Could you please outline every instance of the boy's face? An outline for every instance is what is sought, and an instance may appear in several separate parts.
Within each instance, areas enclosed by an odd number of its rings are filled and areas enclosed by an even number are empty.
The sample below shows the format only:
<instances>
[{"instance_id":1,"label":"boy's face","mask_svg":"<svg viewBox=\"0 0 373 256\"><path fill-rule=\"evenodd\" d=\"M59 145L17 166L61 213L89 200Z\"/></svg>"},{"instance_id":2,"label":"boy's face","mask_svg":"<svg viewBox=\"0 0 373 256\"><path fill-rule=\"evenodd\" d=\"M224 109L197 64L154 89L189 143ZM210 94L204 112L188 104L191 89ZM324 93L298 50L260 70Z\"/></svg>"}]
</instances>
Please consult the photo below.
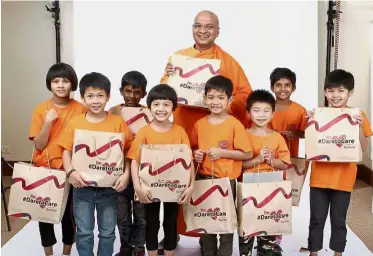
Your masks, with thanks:
<instances>
[{"instance_id":1,"label":"boy's face","mask_svg":"<svg viewBox=\"0 0 373 256\"><path fill-rule=\"evenodd\" d=\"M158 122L162 122L170 119L168 118L172 115L173 111L173 105L172 101L168 100L153 100L150 107L150 110L153 116Z\"/></svg>"},{"instance_id":2,"label":"boy's face","mask_svg":"<svg viewBox=\"0 0 373 256\"><path fill-rule=\"evenodd\" d=\"M217 115L227 111L228 105L230 102L231 104L231 98L228 98L226 92L214 89L210 89L207 93L204 98L205 103L208 108L211 112L212 113Z\"/></svg>"},{"instance_id":3,"label":"boy's face","mask_svg":"<svg viewBox=\"0 0 373 256\"><path fill-rule=\"evenodd\" d=\"M104 89L89 87L85 90L84 97L83 95L82 99L83 102L91 113L98 114L103 113L106 105L109 100L110 96L108 95Z\"/></svg>"},{"instance_id":4,"label":"boy's face","mask_svg":"<svg viewBox=\"0 0 373 256\"><path fill-rule=\"evenodd\" d=\"M255 102L252 106L250 110L249 114L253 123L257 126L260 127L266 127L271 120L273 116L273 111L271 105L267 103L261 102Z\"/></svg>"},{"instance_id":5,"label":"boy's face","mask_svg":"<svg viewBox=\"0 0 373 256\"><path fill-rule=\"evenodd\" d=\"M125 104L125 106L130 107L139 107L139 103L141 99L145 96L146 96L146 92L143 92L143 88L139 86L126 85L122 88L120 88L120 92L123 97Z\"/></svg>"},{"instance_id":6,"label":"boy's face","mask_svg":"<svg viewBox=\"0 0 373 256\"><path fill-rule=\"evenodd\" d=\"M51 90L53 94L60 98L65 98L70 96L71 88L71 83L67 78L59 77L55 77L51 82Z\"/></svg>"},{"instance_id":7,"label":"boy's face","mask_svg":"<svg viewBox=\"0 0 373 256\"><path fill-rule=\"evenodd\" d=\"M291 95L295 89L294 88L290 80L286 78L281 78L280 80L276 81L273 87L271 87L272 92L275 93L277 99L285 100L290 98Z\"/></svg>"},{"instance_id":8,"label":"boy's face","mask_svg":"<svg viewBox=\"0 0 373 256\"><path fill-rule=\"evenodd\" d=\"M353 93L353 90L349 91L343 86L339 86L341 87L331 88L327 88L324 92L330 107L337 108L346 107L349 97L351 97Z\"/></svg>"}]
</instances>

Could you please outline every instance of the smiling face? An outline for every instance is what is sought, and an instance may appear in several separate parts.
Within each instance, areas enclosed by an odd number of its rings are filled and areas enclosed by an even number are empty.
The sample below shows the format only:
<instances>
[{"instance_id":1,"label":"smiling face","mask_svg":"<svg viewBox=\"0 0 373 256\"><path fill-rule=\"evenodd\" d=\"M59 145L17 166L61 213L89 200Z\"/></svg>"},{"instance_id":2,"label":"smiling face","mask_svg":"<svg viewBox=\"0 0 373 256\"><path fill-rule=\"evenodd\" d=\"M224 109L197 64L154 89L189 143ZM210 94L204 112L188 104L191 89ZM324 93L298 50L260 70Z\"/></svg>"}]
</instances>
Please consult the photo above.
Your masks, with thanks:
<instances>
[{"instance_id":1,"label":"smiling face","mask_svg":"<svg viewBox=\"0 0 373 256\"><path fill-rule=\"evenodd\" d=\"M329 88L325 89L324 93L330 106L334 108L339 108L346 107L349 97L351 97L353 93L353 90L349 91L348 90L348 89L343 86L339 86L341 87Z\"/></svg>"},{"instance_id":2,"label":"smiling face","mask_svg":"<svg viewBox=\"0 0 373 256\"><path fill-rule=\"evenodd\" d=\"M90 112L97 115L103 113L106 105L109 100L109 96L104 89L91 87L86 88L86 89L82 98L83 103L84 103Z\"/></svg>"},{"instance_id":3,"label":"smiling face","mask_svg":"<svg viewBox=\"0 0 373 256\"><path fill-rule=\"evenodd\" d=\"M254 102L252 106L249 113L252 121L256 126L261 127L266 127L271 120L273 116L273 111L271 106L269 103L261 102Z\"/></svg>"},{"instance_id":4,"label":"smiling face","mask_svg":"<svg viewBox=\"0 0 373 256\"><path fill-rule=\"evenodd\" d=\"M196 17L194 21L193 28L192 33L193 31L193 37L195 41L197 49L202 50L207 49L213 46L215 40L219 35L219 23L218 19L216 15L212 13L207 11L204 11L199 13Z\"/></svg>"},{"instance_id":5,"label":"smiling face","mask_svg":"<svg viewBox=\"0 0 373 256\"><path fill-rule=\"evenodd\" d=\"M51 82L51 90L54 95L60 98L65 98L70 96L71 88L72 84L71 83L67 78L61 77L55 77Z\"/></svg>"},{"instance_id":6,"label":"smiling face","mask_svg":"<svg viewBox=\"0 0 373 256\"><path fill-rule=\"evenodd\" d=\"M290 80L286 78L282 78L275 82L275 83L271 89L275 94L277 99L284 100L289 99L295 88L293 86Z\"/></svg>"},{"instance_id":7,"label":"smiling face","mask_svg":"<svg viewBox=\"0 0 373 256\"><path fill-rule=\"evenodd\" d=\"M208 108L212 114L218 115L223 113L223 114L227 112L228 104L229 104L231 100L227 95L225 91L213 89L210 89L206 94L205 99L205 103Z\"/></svg>"},{"instance_id":8,"label":"smiling face","mask_svg":"<svg viewBox=\"0 0 373 256\"><path fill-rule=\"evenodd\" d=\"M162 100L158 99L160 100L154 100L152 101L150 106L150 110L155 120L159 122L163 122L169 119L172 114L173 110L173 105L172 101L168 100Z\"/></svg>"}]
</instances>

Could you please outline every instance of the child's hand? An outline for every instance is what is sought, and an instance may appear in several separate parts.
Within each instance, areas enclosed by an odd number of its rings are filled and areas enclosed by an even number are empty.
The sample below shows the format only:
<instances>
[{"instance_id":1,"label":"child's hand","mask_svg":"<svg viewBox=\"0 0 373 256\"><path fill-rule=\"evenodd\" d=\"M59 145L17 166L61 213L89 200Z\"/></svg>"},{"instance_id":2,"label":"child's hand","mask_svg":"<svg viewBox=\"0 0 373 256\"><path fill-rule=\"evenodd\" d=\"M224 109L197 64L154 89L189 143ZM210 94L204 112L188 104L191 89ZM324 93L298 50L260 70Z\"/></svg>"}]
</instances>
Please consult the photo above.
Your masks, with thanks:
<instances>
[{"instance_id":1,"label":"child's hand","mask_svg":"<svg viewBox=\"0 0 373 256\"><path fill-rule=\"evenodd\" d=\"M273 157L274 159L273 153L268 150L268 153L265 157L265 161L264 159L265 163L266 163L270 165L272 165Z\"/></svg>"},{"instance_id":2,"label":"child's hand","mask_svg":"<svg viewBox=\"0 0 373 256\"><path fill-rule=\"evenodd\" d=\"M269 149L265 147L263 148L262 148L258 157L260 163L265 162L265 160L267 157L269 153Z\"/></svg>"},{"instance_id":3,"label":"child's hand","mask_svg":"<svg viewBox=\"0 0 373 256\"><path fill-rule=\"evenodd\" d=\"M360 124L358 125L361 125L363 121L363 115L362 117L361 112L359 112L359 113L354 115L353 118L357 120L356 121Z\"/></svg>"},{"instance_id":4,"label":"child's hand","mask_svg":"<svg viewBox=\"0 0 373 256\"><path fill-rule=\"evenodd\" d=\"M52 109L48 110L46 114L45 121L46 122L52 123L55 120L59 117L57 112L53 107Z\"/></svg>"},{"instance_id":5,"label":"child's hand","mask_svg":"<svg viewBox=\"0 0 373 256\"><path fill-rule=\"evenodd\" d=\"M210 148L207 153L208 153L210 160L215 161L223 157L223 151L224 153L223 149L219 148Z\"/></svg>"},{"instance_id":6,"label":"child's hand","mask_svg":"<svg viewBox=\"0 0 373 256\"><path fill-rule=\"evenodd\" d=\"M122 174L116 181L113 186L112 188L116 190L118 192L120 192L127 188L127 187L129 183L129 179L124 176L124 174Z\"/></svg>"},{"instance_id":7,"label":"child's hand","mask_svg":"<svg viewBox=\"0 0 373 256\"><path fill-rule=\"evenodd\" d=\"M166 68L166 74L167 72L168 76L171 76L175 70L175 69L172 63L170 62L168 62Z\"/></svg>"},{"instance_id":8,"label":"child's hand","mask_svg":"<svg viewBox=\"0 0 373 256\"><path fill-rule=\"evenodd\" d=\"M146 190L144 189L140 186L139 188L135 188L135 191L138 198L140 202L145 204L150 203L152 203L152 198L151 194L149 190Z\"/></svg>"},{"instance_id":9,"label":"child's hand","mask_svg":"<svg viewBox=\"0 0 373 256\"><path fill-rule=\"evenodd\" d=\"M306 118L309 119L313 119L314 117L314 111L315 109L311 110L307 110L306 114Z\"/></svg>"},{"instance_id":10,"label":"child's hand","mask_svg":"<svg viewBox=\"0 0 373 256\"><path fill-rule=\"evenodd\" d=\"M199 150L195 150L194 153L194 158L197 163L202 163L204 157L205 151L198 149Z\"/></svg>"},{"instance_id":11,"label":"child's hand","mask_svg":"<svg viewBox=\"0 0 373 256\"><path fill-rule=\"evenodd\" d=\"M189 203L194 190L194 187L189 186L185 191L184 189L184 192L180 195L178 203L181 204L187 204Z\"/></svg>"},{"instance_id":12,"label":"child's hand","mask_svg":"<svg viewBox=\"0 0 373 256\"><path fill-rule=\"evenodd\" d=\"M85 181L77 171L75 171L71 173L69 177L69 182L74 188L78 188L87 187L87 183L86 185Z\"/></svg>"}]
</instances>

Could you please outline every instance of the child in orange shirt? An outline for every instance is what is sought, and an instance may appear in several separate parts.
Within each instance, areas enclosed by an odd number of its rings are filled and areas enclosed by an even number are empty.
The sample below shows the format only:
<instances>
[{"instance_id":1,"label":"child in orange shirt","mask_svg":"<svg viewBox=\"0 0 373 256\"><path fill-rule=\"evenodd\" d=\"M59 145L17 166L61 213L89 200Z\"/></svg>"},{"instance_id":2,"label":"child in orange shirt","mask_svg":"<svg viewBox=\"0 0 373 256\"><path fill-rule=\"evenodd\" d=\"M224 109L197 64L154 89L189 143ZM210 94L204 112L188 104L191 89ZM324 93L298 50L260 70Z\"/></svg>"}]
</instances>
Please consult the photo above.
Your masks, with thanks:
<instances>
[{"instance_id":1,"label":"child in orange shirt","mask_svg":"<svg viewBox=\"0 0 373 256\"><path fill-rule=\"evenodd\" d=\"M356 163L348 163L312 162L311 168L310 185L310 218L308 244L309 251L311 256L318 256L317 252L323 248L323 230L330 206L331 236L329 246L331 250L335 252L334 256L340 256L344 251L346 243L347 230L346 225L346 217L351 195L356 179L357 171L357 167ZM326 76L324 87L324 92L330 107L335 108L346 108L348 100L352 95L354 90L354 78L352 74L343 70L334 70ZM360 142L362 151L366 150L368 146L368 137L372 136L373 134L370 124L364 112L362 110L360 114L354 117L360 124ZM312 112L310 114L312 119Z\"/></svg>"},{"instance_id":2,"label":"child in orange shirt","mask_svg":"<svg viewBox=\"0 0 373 256\"><path fill-rule=\"evenodd\" d=\"M33 157L33 164L37 166L50 167L54 169L63 169L62 156L62 151L57 142L57 137L61 132L69 120L75 116L84 113L86 110L82 104L70 98L70 92L77 90L78 80L75 71L70 65L64 63L60 63L52 66L49 70L46 77L46 86L48 90L52 92L53 96L52 98L41 103L34 109L32 116L29 138L34 143L35 151ZM63 250L63 255L70 255L72 245L75 239L75 228L74 219L72 211L72 191L70 191L67 202L66 209L62 218ZM44 249L45 255L53 255L53 245L57 243L54 231L54 225L49 223L39 222L39 229L41 238L41 242Z\"/></svg>"},{"instance_id":3,"label":"child in orange shirt","mask_svg":"<svg viewBox=\"0 0 373 256\"><path fill-rule=\"evenodd\" d=\"M288 68L275 68L270 76L271 91L275 93L276 99L276 109L273 117L270 123L270 127L283 135L290 152L291 157L298 157L299 145L299 139L304 137L304 133L307 123L306 114L306 110L303 106L289 99L296 88L296 74ZM283 236L277 236L275 248L275 256L282 256L282 249L280 245Z\"/></svg>"},{"instance_id":4,"label":"child in orange shirt","mask_svg":"<svg viewBox=\"0 0 373 256\"><path fill-rule=\"evenodd\" d=\"M256 90L251 93L247 100L247 110L252 122L252 126L246 131L252 144L253 150L253 158L243 162L244 173L251 172L270 172L276 170L286 170L288 164L290 164L290 153L283 137L278 133L270 129L268 125L272 118L275 110L276 101L275 100L271 93L265 90ZM271 255L275 255L274 249L276 240L276 236L257 236L257 256ZM240 255L251 256L255 237L246 238L242 237L239 237L239 243Z\"/></svg>"},{"instance_id":5,"label":"child in orange shirt","mask_svg":"<svg viewBox=\"0 0 373 256\"><path fill-rule=\"evenodd\" d=\"M271 90L275 93L276 99L276 105L274 115L270 123L270 127L274 130L282 134L284 137L289 149L291 157L298 157L299 143L299 138L304 138L304 133L307 123L306 114L306 110L303 106L289 99L296 88L296 74L287 68L275 68L270 76Z\"/></svg>"},{"instance_id":6,"label":"child in orange shirt","mask_svg":"<svg viewBox=\"0 0 373 256\"><path fill-rule=\"evenodd\" d=\"M204 179L230 177L234 201L236 196L236 179L241 175L242 169L242 160L249 159L252 157L252 149L246 134L244 126L235 118L227 113L228 106L232 101L232 96L233 86L231 80L222 76L215 76L207 81L205 85L205 103L210 111L210 115L197 121L191 133L191 144L194 151L194 156L197 163L200 163L199 178ZM231 256L233 249L233 234L221 234L219 248L217 244L217 235L213 234L202 234L200 240L202 255L212 255Z\"/></svg>"},{"instance_id":7,"label":"child in orange shirt","mask_svg":"<svg viewBox=\"0 0 373 256\"><path fill-rule=\"evenodd\" d=\"M144 204L134 200L134 189L133 184L131 181L125 190L118 194L118 199L119 203L118 208L118 218L117 222L121 244L120 252L114 256L132 256L133 252L137 256L145 256L145 246L144 248L145 241L146 221ZM137 71L131 71L124 74L122 78L120 92L123 97L124 103L116 106L110 109L110 112L119 116L123 107L135 107L140 108L144 107L140 104L140 100L146 96L146 92L147 80L143 74ZM133 223L132 220L132 212L133 214Z\"/></svg>"},{"instance_id":8,"label":"child in orange shirt","mask_svg":"<svg viewBox=\"0 0 373 256\"><path fill-rule=\"evenodd\" d=\"M132 159L131 168L132 178L135 191L141 203L145 203L146 217L146 245L149 256L156 256L158 251L158 242L160 202L153 202L150 191L147 191L141 187L138 174L141 154L141 144L185 144L190 145L188 137L184 129L180 126L169 121L170 117L177 106L177 96L175 91L170 86L163 84L159 84L151 89L147 98L147 104L154 118L152 123L140 129L128 153L127 158ZM163 224L165 237L164 240L164 256L172 256L177 244L177 229L178 203L168 202L163 202L164 212ZM179 204L189 203L194 187L194 172L192 167L191 174L191 179L190 186L181 194Z\"/></svg>"},{"instance_id":9,"label":"child in orange shirt","mask_svg":"<svg viewBox=\"0 0 373 256\"><path fill-rule=\"evenodd\" d=\"M96 208L99 236L98 255L105 256L113 255L113 250L115 238L115 230L117 219L117 213L118 203L117 192L123 191L129 183L130 174L129 163L125 160L125 169L124 174L117 179L112 188L108 187L89 187L79 173L72 167L72 153L74 142L74 133L76 129L105 132L124 133L124 151L129 147L132 140L132 135L124 121L118 116L104 110L110 96L110 89L111 85L109 79L101 74L93 72L82 77L79 87L82 100L88 109L87 113L74 117L67 125L63 132L58 139L58 144L64 149L63 156L63 162L69 181L74 188L73 201L73 207L77 228L76 241L76 245L79 255L93 255L94 239L93 233L95 222L94 212Z\"/></svg>"}]
</instances>

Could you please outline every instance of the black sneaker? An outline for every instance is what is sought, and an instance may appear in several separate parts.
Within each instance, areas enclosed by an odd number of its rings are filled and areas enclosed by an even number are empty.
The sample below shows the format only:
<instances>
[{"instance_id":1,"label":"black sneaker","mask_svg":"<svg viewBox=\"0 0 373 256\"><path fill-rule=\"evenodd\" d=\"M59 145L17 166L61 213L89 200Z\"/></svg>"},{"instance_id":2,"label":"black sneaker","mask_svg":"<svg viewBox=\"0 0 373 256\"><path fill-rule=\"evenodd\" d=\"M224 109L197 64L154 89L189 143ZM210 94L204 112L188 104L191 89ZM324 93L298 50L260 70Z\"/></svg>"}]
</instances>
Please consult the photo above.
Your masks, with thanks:
<instances>
[{"instance_id":1,"label":"black sneaker","mask_svg":"<svg viewBox=\"0 0 373 256\"><path fill-rule=\"evenodd\" d=\"M282 253L283 251L280 245L276 244L275 243L274 250L274 254L272 255L277 256L282 256Z\"/></svg>"},{"instance_id":2,"label":"black sneaker","mask_svg":"<svg viewBox=\"0 0 373 256\"><path fill-rule=\"evenodd\" d=\"M132 256L132 248L125 248L121 247L120 250L121 251L114 255L117 256Z\"/></svg>"}]
</instances>

